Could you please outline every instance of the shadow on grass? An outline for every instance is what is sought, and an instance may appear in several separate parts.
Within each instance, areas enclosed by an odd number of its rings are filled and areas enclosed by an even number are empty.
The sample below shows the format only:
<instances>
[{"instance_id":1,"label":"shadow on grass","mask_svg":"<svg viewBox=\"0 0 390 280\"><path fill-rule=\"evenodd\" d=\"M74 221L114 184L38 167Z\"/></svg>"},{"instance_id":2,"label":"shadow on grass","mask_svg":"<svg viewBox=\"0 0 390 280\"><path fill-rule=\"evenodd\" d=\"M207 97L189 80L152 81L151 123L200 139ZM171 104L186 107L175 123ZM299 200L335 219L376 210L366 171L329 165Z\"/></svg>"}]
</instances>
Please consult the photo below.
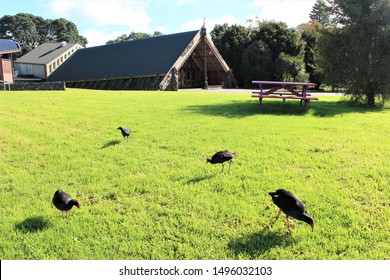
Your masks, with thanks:
<instances>
[{"instance_id":1,"label":"shadow on grass","mask_svg":"<svg viewBox=\"0 0 390 280\"><path fill-rule=\"evenodd\" d=\"M301 107L298 101L289 101L283 102L279 100L269 100L263 101L262 112L259 108L259 102L256 100L249 100L247 101L232 101L228 103L224 103L208 105L191 105L185 108L186 111L198 114L227 117L228 118L242 118L255 115L285 115L302 116L308 113L312 112L313 116L320 117L332 117L336 115L350 113L363 113L375 111L380 109L372 109L356 106L351 106L346 100L336 101L312 101L308 107L308 111L306 112L303 105Z\"/></svg>"},{"instance_id":2,"label":"shadow on grass","mask_svg":"<svg viewBox=\"0 0 390 280\"><path fill-rule=\"evenodd\" d=\"M103 145L101 148L102 149L109 148L107 147L113 146L119 144L120 144L121 141L119 140L114 140L110 141Z\"/></svg>"},{"instance_id":3,"label":"shadow on grass","mask_svg":"<svg viewBox=\"0 0 390 280\"><path fill-rule=\"evenodd\" d=\"M265 229L260 232L258 232L248 235L239 238L231 241L228 245L228 247L232 252L238 256L246 256L251 259L257 259L260 255L274 247L283 246L290 246L293 242L292 237L284 233L271 231L267 229Z\"/></svg>"},{"instance_id":4,"label":"shadow on grass","mask_svg":"<svg viewBox=\"0 0 390 280\"><path fill-rule=\"evenodd\" d=\"M32 232L30 233L41 231L51 226L51 224L48 220L41 216L37 217L27 218L25 220L21 222L16 224L16 229L24 233L25 233Z\"/></svg>"},{"instance_id":5,"label":"shadow on grass","mask_svg":"<svg viewBox=\"0 0 390 280\"><path fill-rule=\"evenodd\" d=\"M187 181L188 184L192 183L193 184L201 182L201 181L210 179L216 176L215 174L213 175L208 175L198 176L194 178Z\"/></svg>"},{"instance_id":6,"label":"shadow on grass","mask_svg":"<svg viewBox=\"0 0 390 280\"><path fill-rule=\"evenodd\" d=\"M193 113L206 115L227 117L230 118L241 118L259 114L259 108L258 103L251 101L231 101L233 102L226 103L207 105L191 105L185 108L185 111Z\"/></svg>"}]
</instances>

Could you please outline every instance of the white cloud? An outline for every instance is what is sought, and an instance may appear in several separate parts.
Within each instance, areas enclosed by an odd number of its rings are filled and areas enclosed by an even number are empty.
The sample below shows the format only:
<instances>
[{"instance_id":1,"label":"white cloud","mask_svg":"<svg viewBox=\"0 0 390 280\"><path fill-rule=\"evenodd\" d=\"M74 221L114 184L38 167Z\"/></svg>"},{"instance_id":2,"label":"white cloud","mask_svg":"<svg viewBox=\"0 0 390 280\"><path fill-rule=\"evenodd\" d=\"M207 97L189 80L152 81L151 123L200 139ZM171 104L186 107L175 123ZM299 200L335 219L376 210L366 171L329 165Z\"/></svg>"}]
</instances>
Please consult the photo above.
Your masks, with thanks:
<instances>
[{"instance_id":1,"label":"white cloud","mask_svg":"<svg viewBox=\"0 0 390 280\"><path fill-rule=\"evenodd\" d=\"M259 12L255 15L261 20L268 20L281 21L286 23L290 27L295 27L298 25L309 21L309 14L316 0L253 0L250 5L251 9L255 9L259 8Z\"/></svg>"},{"instance_id":2,"label":"white cloud","mask_svg":"<svg viewBox=\"0 0 390 280\"><path fill-rule=\"evenodd\" d=\"M217 19L212 19L206 18L205 21L206 28L208 32L211 32L216 24L222 24L227 23L228 25L239 24L239 20L237 19L233 16L228 15L224 15ZM188 21L181 26L181 31L185 31L196 30L200 29L203 25L204 19L202 18L198 18L200 19L196 19Z\"/></svg>"},{"instance_id":3,"label":"white cloud","mask_svg":"<svg viewBox=\"0 0 390 280\"><path fill-rule=\"evenodd\" d=\"M52 0L48 3L48 7L52 14L58 17L63 17L75 23L80 22L87 23L92 26L126 26L131 30L144 31L148 31L151 18L146 13L147 4L143 1L114 1L116 0L87 1L67 0L69 1L57 0Z\"/></svg>"},{"instance_id":4,"label":"white cloud","mask_svg":"<svg viewBox=\"0 0 390 280\"><path fill-rule=\"evenodd\" d=\"M88 42L87 47L91 47L96 46L105 45L107 41L116 39L118 37L124 34L129 34L128 30L118 31L111 32L111 31L104 30L98 29L100 30L94 29L87 29L82 35L87 38Z\"/></svg>"},{"instance_id":5,"label":"white cloud","mask_svg":"<svg viewBox=\"0 0 390 280\"><path fill-rule=\"evenodd\" d=\"M62 17L73 22L78 26L83 26L85 30L79 30L80 34L87 38L88 42L88 47L105 44L108 40L112 40L123 34L128 34L132 31L150 33L150 27L151 19L146 12L148 5L146 1L128 0L124 1L118 0L101 0L97 1L81 0L49 0L47 8L51 14L57 17Z\"/></svg>"},{"instance_id":6,"label":"white cloud","mask_svg":"<svg viewBox=\"0 0 390 280\"><path fill-rule=\"evenodd\" d=\"M176 4L179 5L193 4L191 5L196 4L199 2L196 0L176 0Z\"/></svg>"}]
</instances>

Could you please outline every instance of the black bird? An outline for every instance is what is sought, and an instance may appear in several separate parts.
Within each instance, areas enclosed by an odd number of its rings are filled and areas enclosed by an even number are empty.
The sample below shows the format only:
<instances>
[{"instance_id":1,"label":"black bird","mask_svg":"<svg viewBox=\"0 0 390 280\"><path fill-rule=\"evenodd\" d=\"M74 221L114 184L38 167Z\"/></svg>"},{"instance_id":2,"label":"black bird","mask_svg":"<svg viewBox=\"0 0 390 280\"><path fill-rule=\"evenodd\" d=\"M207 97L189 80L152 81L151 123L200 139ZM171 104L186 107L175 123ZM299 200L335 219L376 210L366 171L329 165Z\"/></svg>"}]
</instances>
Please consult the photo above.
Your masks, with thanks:
<instances>
[{"instance_id":1,"label":"black bird","mask_svg":"<svg viewBox=\"0 0 390 280\"><path fill-rule=\"evenodd\" d=\"M211 158L207 158L205 163L209 162L212 164L222 163L222 168L221 173L224 169L224 162L229 161L229 172L230 170L231 165L231 161L235 156L236 158L236 153L229 152L228 150L223 150L225 151L220 151L214 154Z\"/></svg>"},{"instance_id":2,"label":"black bird","mask_svg":"<svg viewBox=\"0 0 390 280\"><path fill-rule=\"evenodd\" d=\"M128 128L117 127L119 128L116 130L121 130L121 132L124 138L124 141L126 141L130 135L131 133L130 129Z\"/></svg>"},{"instance_id":3,"label":"black bird","mask_svg":"<svg viewBox=\"0 0 390 280\"><path fill-rule=\"evenodd\" d=\"M66 219L68 219L68 211L72 209L73 206L78 206L76 207L80 208L80 205L78 201L74 199L73 199L66 193L60 190L57 190L54 195L52 201L55 207L58 209L62 211L66 211Z\"/></svg>"},{"instance_id":4,"label":"black bird","mask_svg":"<svg viewBox=\"0 0 390 280\"><path fill-rule=\"evenodd\" d=\"M303 202L296 196L291 192L287 191L283 189L279 189L275 192L270 192L269 195L271 195L274 204L278 206L279 210L278 215L275 217L276 221L279 217L282 210L286 215L288 229L290 232L290 226L288 218L290 216L294 218L305 222L310 225L313 232L314 228L314 220L305 213L305 206Z\"/></svg>"}]
</instances>

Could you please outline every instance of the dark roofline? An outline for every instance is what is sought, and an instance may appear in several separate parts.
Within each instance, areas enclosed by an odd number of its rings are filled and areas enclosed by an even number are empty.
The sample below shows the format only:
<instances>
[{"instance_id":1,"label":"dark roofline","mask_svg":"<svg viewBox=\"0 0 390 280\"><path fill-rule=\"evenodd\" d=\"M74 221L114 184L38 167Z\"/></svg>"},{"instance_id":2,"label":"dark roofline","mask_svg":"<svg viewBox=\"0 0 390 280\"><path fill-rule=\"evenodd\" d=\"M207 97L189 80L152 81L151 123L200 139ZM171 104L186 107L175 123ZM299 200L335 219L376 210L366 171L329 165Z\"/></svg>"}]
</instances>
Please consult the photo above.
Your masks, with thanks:
<instances>
[{"instance_id":1,"label":"dark roofline","mask_svg":"<svg viewBox=\"0 0 390 280\"><path fill-rule=\"evenodd\" d=\"M52 81L78 81L89 80L112 79L120 79L120 77L136 77L162 75L167 73L175 62L182 54L185 49L199 31L199 30L184 32L141 39L80 49L59 67L48 79Z\"/></svg>"},{"instance_id":2,"label":"dark roofline","mask_svg":"<svg viewBox=\"0 0 390 280\"><path fill-rule=\"evenodd\" d=\"M83 47L79 43L75 42L68 43L64 45L62 42L44 42L37 47L16 60L15 63L25 64L46 65L57 59L65 54L69 51L77 46Z\"/></svg>"},{"instance_id":3,"label":"dark roofline","mask_svg":"<svg viewBox=\"0 0 390 280\"><path fill-rule=\"evenodd\" d=\"M128 44L132 42L140 42L150 40L154 40L158 38L174 36L181 35L188 33L199 32L199 30L193 30L191 31L181 32L170 34L156 36L152 36L152 37L138 39L115 43L102 45L90 47L83 48L86 49L90 49L104 47L115 45L126 44Z\"/></svg>"}]
</instances>

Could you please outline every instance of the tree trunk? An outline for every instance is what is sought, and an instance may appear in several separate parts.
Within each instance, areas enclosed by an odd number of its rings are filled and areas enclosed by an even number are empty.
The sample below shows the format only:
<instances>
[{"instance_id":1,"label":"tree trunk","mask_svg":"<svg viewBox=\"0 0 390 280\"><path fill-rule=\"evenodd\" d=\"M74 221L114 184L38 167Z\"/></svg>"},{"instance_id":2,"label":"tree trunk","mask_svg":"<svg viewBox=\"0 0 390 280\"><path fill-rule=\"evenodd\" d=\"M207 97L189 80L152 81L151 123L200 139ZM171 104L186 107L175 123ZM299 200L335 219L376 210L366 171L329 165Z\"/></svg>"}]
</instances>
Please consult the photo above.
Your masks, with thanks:
<instances>
[{"instance_id":1,"label":"tree trunk","mask_svg":"<svg viewBox=\"0 0 390 280\"><path fill-rule=\"evenodd\" d=\"M368 107L374 107L375 105L375 94L372 92L368 92L366 93L367 103Z\"/></svg>"}]
</instances>

